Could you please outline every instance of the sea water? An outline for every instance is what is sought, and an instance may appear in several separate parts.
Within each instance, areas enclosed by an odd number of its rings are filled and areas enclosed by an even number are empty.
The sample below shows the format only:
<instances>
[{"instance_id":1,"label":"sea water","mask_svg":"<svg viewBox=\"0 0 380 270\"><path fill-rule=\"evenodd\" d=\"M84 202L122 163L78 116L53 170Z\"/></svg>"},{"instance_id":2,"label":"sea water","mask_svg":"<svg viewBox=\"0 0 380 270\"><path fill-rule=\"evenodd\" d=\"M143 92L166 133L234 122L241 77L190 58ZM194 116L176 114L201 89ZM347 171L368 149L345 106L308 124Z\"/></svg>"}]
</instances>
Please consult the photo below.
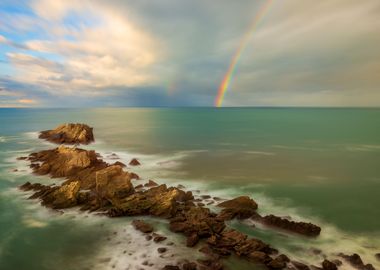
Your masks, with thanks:
<instances>
[{"instance_id":1,"label":"sea water","mask_svg":"<svg viewBox=\"0 0 380 270\"><path fill-rule=\"evenodd\" d=\"M339 252L360 254L364 261L380 267L374 255L380 252L380 109L264 108L101 108L97 109L0 109L0 269L50 269L156 269L177 259L193 259L200 255L197 250L184 247L185 237L168 232L166 220L148 219L156 226L158 231L170 238L164 243L173 242L175 246L167 246L168 252L160 257L156 248L166 245L146 241L144 236L132 228L130 222L132 218L109 219L95 214L79 213L77 209L57 212L41 207L37 200L26 200L30 194L19 191L16 187L27 181L47 184L62 180L32 175L27 162L15 160L20 156L26 156L32 152L55 147L54 145L38 139L38 131L49 129L66 122L76 122L85 123L93 127L96 142L84 147L97 150L108 162L116 161L108 158L113 152L126 164L131 158L138 158L143 165L134 169L142 178L141 183L150 179L170 185L182 184L197 195L205 194L227 199L246 194L257 201L260 213L290 217L294 220L310 221L323 227L321 235L314 239L274 231L248 221L244 222L231 221L229 225L251 236L258 237L297 260L318 264L324 259L319 250L334 260ZM225 263L232 269L252 269L251 265L237 262L236 258L232 258ZM154 263L152 267L142 265L143 262Z\"/></svg>"}]
</instances>

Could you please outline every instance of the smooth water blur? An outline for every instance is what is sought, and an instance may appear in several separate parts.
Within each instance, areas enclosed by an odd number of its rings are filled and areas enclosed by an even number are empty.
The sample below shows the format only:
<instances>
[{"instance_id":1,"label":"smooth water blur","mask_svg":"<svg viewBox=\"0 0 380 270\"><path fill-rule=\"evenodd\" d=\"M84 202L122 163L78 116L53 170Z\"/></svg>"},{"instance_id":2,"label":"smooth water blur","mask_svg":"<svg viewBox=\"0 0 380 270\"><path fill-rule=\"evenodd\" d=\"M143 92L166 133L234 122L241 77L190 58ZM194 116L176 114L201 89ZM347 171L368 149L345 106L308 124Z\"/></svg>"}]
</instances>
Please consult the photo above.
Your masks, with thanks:
<instances>
[{"instance_id":1,"label":"smooth water blur","mask_svg":"<svg viewBox=\"0 0 380 270\"><path fill-rule=\"evenodd\" d=\"M141 168L140 175L164 181L177 181L185 185L200 184L209 192L221 192L225 195L251 195L258 201L260 208L270 211L284 211L283 215L296 211L300 216L320 221L352 237L380 238L380 109L350 109L258 108L199 108L177 109L168 108L154 109L111 108L103 109L0 109L0 194L3 194L0 201L0 270L4 260L10 264L19 250L27 254L33 246L33 257L38 258L51 250L57 249L57 253L75 257L75 248L83 245L68 243L75 240L96 247L98 239L91 237L80 239L77 232L89 228L80 221L55 220L46 228L29 228L21 225L20 217L36 210L24 209L25 199L15 200L5 195L19 184L36 177L27 174L15 175L10 171L17 166L14 151L23 151L25 155L33 150L50 147L28 133L52 128L63 122L82 122L94 127L96 143L87 147L98 151L123 153L140 158L143 163L152 165L152 170ZM276 238L264 230L260 236L274 243L283 242L282 238ZM66 232L60 227L66 221L76 230ZM57 232L64 233L65 241L56 237ZM63 241L59 249L50 242ZM375 251L380 249L377 243L369 243ZM50 269L37 264L35 269ZM18 231L13 238L4 237ZM94 230L98 230L95 225L90 225ZM65 249L73 249L72 253Z\"/></svg>"}]
</instances>

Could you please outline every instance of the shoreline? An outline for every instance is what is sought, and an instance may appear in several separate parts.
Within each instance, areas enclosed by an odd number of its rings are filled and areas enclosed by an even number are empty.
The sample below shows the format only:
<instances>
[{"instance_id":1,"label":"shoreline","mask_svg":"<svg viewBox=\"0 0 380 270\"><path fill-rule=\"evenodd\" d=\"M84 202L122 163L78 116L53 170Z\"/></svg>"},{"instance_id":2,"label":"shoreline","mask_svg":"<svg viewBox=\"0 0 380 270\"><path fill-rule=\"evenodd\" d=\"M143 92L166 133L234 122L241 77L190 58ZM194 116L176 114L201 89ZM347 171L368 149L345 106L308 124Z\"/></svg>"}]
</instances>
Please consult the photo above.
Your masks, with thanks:
<instances>
[{"instance_id":1,"label":"shoreline","mask_svg":"<svg viewBox=\"0 0 380 270\"><path fill-rule=\"evenodd\" d=\"M138 181L138 180L137 179L137 181Z\"/></svg>"}]
</instances>

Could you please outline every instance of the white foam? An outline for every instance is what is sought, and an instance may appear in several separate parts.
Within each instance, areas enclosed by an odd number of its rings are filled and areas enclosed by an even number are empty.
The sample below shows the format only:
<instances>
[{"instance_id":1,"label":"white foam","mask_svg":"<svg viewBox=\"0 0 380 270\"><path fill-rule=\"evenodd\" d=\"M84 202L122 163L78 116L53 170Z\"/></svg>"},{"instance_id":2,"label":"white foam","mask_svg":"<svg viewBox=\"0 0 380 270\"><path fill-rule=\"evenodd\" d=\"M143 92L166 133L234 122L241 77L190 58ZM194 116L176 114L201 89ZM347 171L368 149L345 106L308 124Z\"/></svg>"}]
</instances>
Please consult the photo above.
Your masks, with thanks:
<instances>
[{"instance_id":1,"label":"white foam","mask_svg":"<svg viewBox=\"0 0 380 270\"><path fill-rule=\"evenodd\" d=\"M243 153L255 155L266 156L273 156L277 154L273 152L257 151L244 151Z\"/></svg>"}]
</instances>

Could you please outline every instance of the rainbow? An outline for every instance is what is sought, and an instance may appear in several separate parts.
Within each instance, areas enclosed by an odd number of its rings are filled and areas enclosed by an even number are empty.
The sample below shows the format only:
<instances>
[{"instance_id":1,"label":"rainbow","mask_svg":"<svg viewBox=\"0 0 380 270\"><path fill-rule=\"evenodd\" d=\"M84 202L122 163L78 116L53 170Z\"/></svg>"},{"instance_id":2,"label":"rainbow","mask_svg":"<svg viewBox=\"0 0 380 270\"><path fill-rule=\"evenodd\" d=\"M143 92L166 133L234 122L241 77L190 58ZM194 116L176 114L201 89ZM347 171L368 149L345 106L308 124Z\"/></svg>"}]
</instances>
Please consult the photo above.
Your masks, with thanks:
<instances>
[{"instance_id":1,"label":"rainbow","mask_svg":"<svg viewBox=\"0 0 380 270\"><path fill-rule=\"evenodd\" d=\"M215 107L221 107L226 92L230 84L232 76L241 57L242 53L246 47L253 33L256 29L261 20L269 10L270 7L274 0L266 0L266 2L262 5L257 13L254 18L249 28L249 31L244 35L240 44L238 48L233 56L226 73L218 89L218 92L214 104Z\"/></svg>"}]
</instances>

